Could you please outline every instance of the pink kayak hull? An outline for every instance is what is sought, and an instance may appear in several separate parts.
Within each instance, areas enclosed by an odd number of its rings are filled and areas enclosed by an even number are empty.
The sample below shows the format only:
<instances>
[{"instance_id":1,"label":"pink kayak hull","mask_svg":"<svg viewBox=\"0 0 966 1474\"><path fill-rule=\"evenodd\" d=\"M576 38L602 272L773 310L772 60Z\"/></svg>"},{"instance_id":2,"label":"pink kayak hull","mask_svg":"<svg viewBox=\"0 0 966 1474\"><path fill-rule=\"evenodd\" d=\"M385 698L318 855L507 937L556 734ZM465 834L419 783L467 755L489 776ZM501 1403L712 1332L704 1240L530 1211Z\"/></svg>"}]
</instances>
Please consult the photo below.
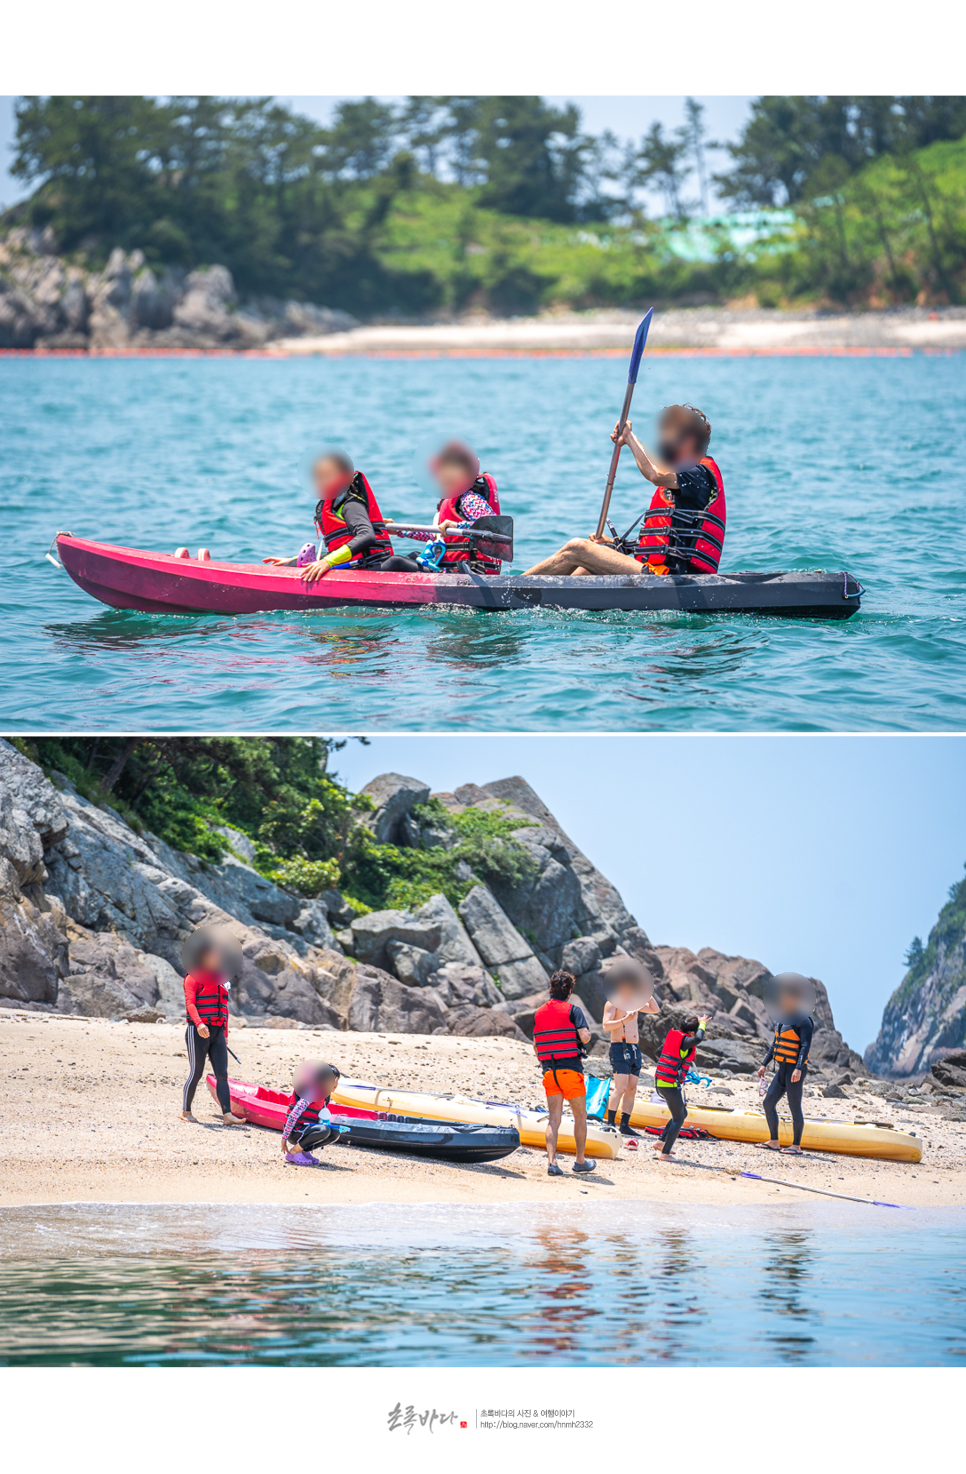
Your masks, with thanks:
<instances>
[{"instance_id":1,"label":"pink kayak hull","mask_svg":"<svg viewBox=\"0 0 966 1474\"><path fill-rule=\"evenodd\" d=\"M437 576L421 574L334 570L324 578L310 585L303 581L297 568L201 560L76 538L62 533L56 539L62 566L85 592L112 607L155 613L205 613L244 614L282 610L297 611L372 604L421 605L437 602Z\"/></svg>"}]
</instances>

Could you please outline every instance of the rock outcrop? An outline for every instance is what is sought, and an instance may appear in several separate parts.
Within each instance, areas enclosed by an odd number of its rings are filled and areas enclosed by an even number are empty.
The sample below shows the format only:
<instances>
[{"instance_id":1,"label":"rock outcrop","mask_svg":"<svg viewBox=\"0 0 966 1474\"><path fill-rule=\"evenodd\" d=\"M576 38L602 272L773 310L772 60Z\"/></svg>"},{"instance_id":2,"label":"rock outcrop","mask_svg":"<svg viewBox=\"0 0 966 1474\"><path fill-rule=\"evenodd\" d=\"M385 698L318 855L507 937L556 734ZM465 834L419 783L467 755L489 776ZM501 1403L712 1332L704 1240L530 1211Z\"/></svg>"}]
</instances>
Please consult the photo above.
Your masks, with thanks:
<instances>
[{"instance_id":1,"label":"rock outcrop","mask_svg":"<svg viewBox=\"0 0 966 1474\"><path fill-rule=\"evenodd\" d=\"M934 927L899 987L886 1004L879 1035L866 1051L865 1060L869 1069L880 1074L901 1077L921 1073L966 1044L966 878L954 885Z\"/></svg>"},{"instance_id":2,"label":"rock outcrop","mask_svg":"<svg viewBox=\"0 0 966 1474\"><path fill-rule=\"evenodd\" d=\"M576 847L530 787L520 777L434 796L451 815L475 807L506 820L531 861L525 881L480 880L468 871L469 887L457 909L440 893L412 911L390 909L362 914L335 889L306 901L256 871L252 841L235 829L220 829L229 853L216 865L174 850L152 834L136 833L115 810L88 802L59 774L50 779L9 744L0 740L0 1005L111 1017L181 1017L183 1006L181 951L184 938L198 925L227 925L242 942L242 966L232 988L231 1010L250 1025L303 1026L383 1032L531 1037L534 1011L547 997L548 974L562 966L577 977L577 997L592 1023L599 1026L605 999L604 964L619 953L635 956L652 972L662 1014L641 1016L642 1045L653 1060L668 1026L696 1010L710 1014L711 1029L697 1061L720 1072L747 1073L757 1066L770 1031L761 997L769 974L762 963L713 951L653 946L612 885ZM375 806L362 817L382 842L429 847L453 843L446 821L416 812L429 796L428 784L390 773L366 789ZM819 999L813 1061L819 1072L861 1068L861 1062L836 1032L824 987L816 982ZM598 1041L591 1068L606 1073L606 1048Z\"/></svg>"},{"instance_id":3,"label":"rock outcrop","mask_svg":"<svg viewBox=\"0 0 966 1474\"><path fill-rule=\"evenodd\" d=\"M240 302L230 270L218 264L188 272L176 267L151 268L141 251L113 250L102 270L61 260L52 231L16 227L0 241L0 348L63 348L98 351L135 348L256 349L275 339L322 336L356 326L350 314L310 304L263 297Z\"/></svg>"}]
</instances>

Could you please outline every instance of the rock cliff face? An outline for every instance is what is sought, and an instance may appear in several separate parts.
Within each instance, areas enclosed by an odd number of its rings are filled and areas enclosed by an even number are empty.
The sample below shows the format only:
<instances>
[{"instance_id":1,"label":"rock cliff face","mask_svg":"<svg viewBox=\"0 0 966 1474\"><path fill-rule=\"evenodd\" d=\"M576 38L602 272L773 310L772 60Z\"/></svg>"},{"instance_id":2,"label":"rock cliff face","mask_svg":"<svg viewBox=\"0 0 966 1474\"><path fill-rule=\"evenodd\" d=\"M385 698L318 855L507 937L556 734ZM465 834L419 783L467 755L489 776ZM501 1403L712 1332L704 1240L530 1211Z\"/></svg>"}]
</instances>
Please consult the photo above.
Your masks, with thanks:
<instances>
[{"instance_id":1,"label":"rock cliff face","mask_svg":"<svg viewBox=\"0 0 966 1474\"><path fill-rule=\"evenodd\" d=\"M713 1019L699 1062L718 1071L748 1072L757 1066L769 1029L761 1000L768 971L761 963L718 953L653 946L612 885L568 837L534 791L520 777L434 796L453 814L475 807L509 820L533 863L525 884L472 883L457 909L440 893L413 912L390 910L358 915L336 890L307 902L267 880L245 861L245 836L227 833L233 854L216 866L177 852L149 834L137 834L110 808L95 807L58 776L56 785L10 745L0 740L0 1006L114 1017L182 1017L181 950L184 937L199 924L229 924L242 941L243 965L232 991L232 1011L251 1025L528 1037L551 971L562 966L576 975L578 997L592 1021L599 1023L605 999L602 964L617 953L633 955L652 971L663 1013L641 1019L644 1050L655 1058L666 1027L697 1007ZM375 806L364 818L383 842L428 847L446 841L446 833L422 825L413 811L429 796L429 785L397 774L385 774L365 789ZM862 1067L838 1033L821 983L813 1059L819 1071ZM606 1047L595 1045L591 1068L607 1073Z\"/></svg>"},{"instance_id":2,"label":"rock cliff face","mask_svg":"<svg viewBox=\"0 0 966 1474\"><path fill-rule=\"evenodd\" d=\"M880 1033L866 1052L867 1067L885 1075L904 1076L920 1073L966 1046L966 878L952 887L950 896L928 938L928 942L885 1007Z\"/></svg>"},{"instance_id":3,"label":"rock cliff face","mask_svg":"<svg viewBox=\"0 0 966 1474\"><path fill-rule=\"evenodd\" d=\"M134 348L258 348L274 338L323 335L353 327L356 321L346 313L303 303L263 298L240 303L230 271L220 264L187 273L180 268L151 269L140 251L114 250L103 270L95 271L60 259L52 232L14 228L0 242L0 347L94 350Z\"/></svg>"}]
</instances>

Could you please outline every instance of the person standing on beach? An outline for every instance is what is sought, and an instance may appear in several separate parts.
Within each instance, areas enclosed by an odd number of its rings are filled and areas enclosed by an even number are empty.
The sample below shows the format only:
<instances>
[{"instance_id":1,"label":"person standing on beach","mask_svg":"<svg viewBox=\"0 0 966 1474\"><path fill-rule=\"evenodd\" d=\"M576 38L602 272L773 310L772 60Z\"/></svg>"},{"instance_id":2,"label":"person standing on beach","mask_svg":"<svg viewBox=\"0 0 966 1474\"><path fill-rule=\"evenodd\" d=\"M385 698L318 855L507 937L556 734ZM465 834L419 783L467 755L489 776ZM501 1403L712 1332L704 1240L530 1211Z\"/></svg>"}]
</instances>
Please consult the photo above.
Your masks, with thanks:
<instances>
[{"instance_id":1,"label":"person standing on beach","mask_svg":"<svg viewBox=\"0 0 966 1474\"><path fill-rule=\"evenodd\" d=\"M577 1174L595 1171L595 1163L585 1158L587 1132L586 1088L583 1070L583 1055L591 1040L591 1033L583 1009L569 1002L575 983L574 975L558 970L550 978L550 999L535 1012L533 1044L538 1059L544 1070L543 1083L548 1105L548 1122L545 1133L549 1176L563 1176L562 1170L556 1162L557 1142L565 1101L569 1104L573 1115L576 1159L572 1170Z\"/></svg>"},{"instance_id":2,"label":"person standing on beach","mask_svg":"<svg viewBox=\"0 0 966 1474\"><path fill-rule=\"evenodd\" d=\"M209 1061L216 1078L217 1094L224 1125L246 1124L232 1113L228 1080L228 1004L230 983L223 969L223 957L217 943L211 942L202 945L197 957L197 966L184 975L184 986L187 1020L186 1035L190 1072L184 1087L182 1120L196 1122L192 1109L195 1092Z\"/></svg>"},{"instance_id":3,"label":"person standing on beach","mask_svg":"<svg viewBox=\"0 0 966 1474\"><path fill-rule=\"evenodd\" d=\"M660 1011L656 1000L650 995L650 978L639 964L628 958L619 960L607 972L607 986L614 991L604 1006L602 1027L610 1035L609 1058L613 1071L612 1092L606 1118L608 1124L617 1124L621 1134L627 1137L637 1137L630 1125L630 1115L634 1105L642 1064L639 1036L638 1016L640 1012L655 1014Z\"/></svg>"},{"instance_id":4,"label":"person standing on beach","mask_svg":"<svg viewBox=\"0 0 966 1474\"><path fill-rule=\"evenodd\" d=\"M698 1046L704 1036L708 1021L706 1017L692 1016L684 1019L683 1028L670 1028L665 1038L655 1072L655 1085L666 1103L671 1117L655 1146L663 1161L671 1160L673 1147L679 1132L687 1117L687 1107L683 1091L684 1082Z\"/></svg>"},{"instance_id":5,"label":"person standing on beach","mask_svg":"<svg viewBox=\"0 0 966 1474\"><path fill-rule=\"evenodd\" d=\"M770 1134L769 1142L760 1144L762 1149L777 1150L800 1155L804 1121L802 1103L808 1058L814 1031L813 1018L803 1009L803 1001L812 991L812 983L800 974L782 974L773 980L779 1005L779 1017L776 1022L773 1041L758 1071L758 1078L763 1080L767 1064L774 1061L776 1070L762 1103ZM793 1125L793 1144L782 1149L779 1138L778 1105L783 1095L787 1097Z\"/></svg>"}]
</instances>

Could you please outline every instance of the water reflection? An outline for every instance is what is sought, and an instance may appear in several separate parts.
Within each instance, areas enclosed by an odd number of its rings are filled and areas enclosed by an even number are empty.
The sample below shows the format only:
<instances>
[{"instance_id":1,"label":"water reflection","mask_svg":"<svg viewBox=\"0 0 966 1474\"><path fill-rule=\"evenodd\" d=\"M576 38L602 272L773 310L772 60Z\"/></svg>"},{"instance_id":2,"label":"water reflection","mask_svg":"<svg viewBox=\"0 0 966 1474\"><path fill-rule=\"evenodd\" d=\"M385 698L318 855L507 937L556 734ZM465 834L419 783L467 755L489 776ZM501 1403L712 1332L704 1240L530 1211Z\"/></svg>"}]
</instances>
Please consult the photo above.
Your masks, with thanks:
<instances>
[{"instance_id":1,"label":"water reflection","mask_svg":"<svg viewBox=\"0 0 966 1474\"><path fill-rule=\"evenodd\" d=\"M802 1363L808 1360L808 1351L815 1344L816 1336L807 1333L810 1328L819 1329L815 1319L816 1299L812 1282L816 1256L810 1233L781 1233L775 1242L766 1241L762 1246L762 1267L766 1278L757 1295L768 1314L791 1323L766 1330L770 1343L779 1349L779 1359L789 1364Z\"/></svg>"}]
</instances>

